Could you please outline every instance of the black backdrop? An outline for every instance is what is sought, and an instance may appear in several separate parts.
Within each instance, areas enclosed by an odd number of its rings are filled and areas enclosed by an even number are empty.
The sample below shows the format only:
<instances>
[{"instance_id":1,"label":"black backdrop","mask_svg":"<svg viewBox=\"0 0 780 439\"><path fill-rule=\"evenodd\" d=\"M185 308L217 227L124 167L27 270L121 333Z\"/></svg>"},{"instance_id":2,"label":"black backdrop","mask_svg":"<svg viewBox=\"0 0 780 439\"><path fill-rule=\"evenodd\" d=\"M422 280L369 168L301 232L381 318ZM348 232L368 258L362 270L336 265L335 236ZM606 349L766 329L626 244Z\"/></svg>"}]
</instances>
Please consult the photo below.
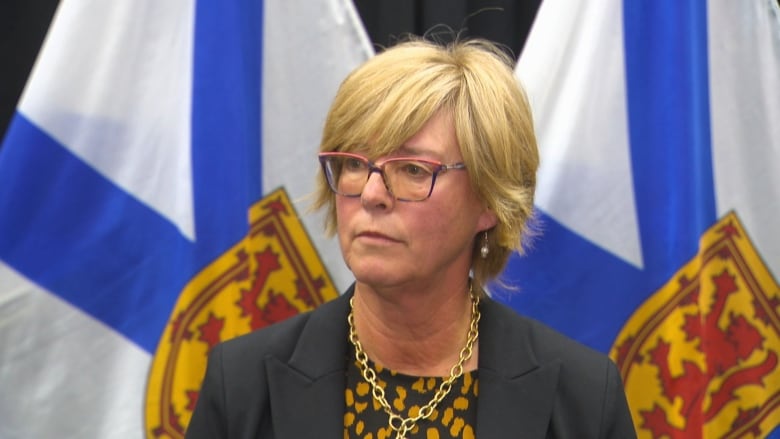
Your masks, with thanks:
<instances>
[{"instance_id":1,"label":"black backdrop","mask_svg":"<svg viewBox=\"0 0 780 439\"><path fill-rule=\"evenodd\" d=\"M518 57L541 0L354 0L355 4L372 41L380 47L392 45L396 37L405 33L421 35L427 32L441 32L450 29L463 35L486 38L504 44Z\"/></svg>"},{"instance_id":2,"label":"black backdrop","mask_svg":"<svg viewBox=\"0 0 780 439\"><path fill-rule=\"evenodd\" d=\"M463 36L480 37L489 39L505 45L515 57L519 55L541 0L354 0L367 31L378 50L393 44L397 38L409 33L419 35L432 32L443 38L459 33ZM59 0L5 0L0 7L0 139L5 132L56 7Z\"/></svg>"}]
</instances>

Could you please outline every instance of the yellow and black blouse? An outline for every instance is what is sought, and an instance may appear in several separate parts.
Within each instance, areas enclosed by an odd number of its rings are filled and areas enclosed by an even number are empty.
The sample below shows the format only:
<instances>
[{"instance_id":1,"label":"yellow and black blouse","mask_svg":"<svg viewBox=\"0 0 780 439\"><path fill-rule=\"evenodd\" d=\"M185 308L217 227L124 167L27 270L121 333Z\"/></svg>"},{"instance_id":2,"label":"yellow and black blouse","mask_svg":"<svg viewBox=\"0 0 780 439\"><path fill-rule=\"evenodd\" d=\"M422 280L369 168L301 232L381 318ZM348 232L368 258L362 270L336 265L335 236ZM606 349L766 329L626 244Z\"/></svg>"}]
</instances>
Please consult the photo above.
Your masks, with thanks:
<instances>
[{"instance_id":1,"label":"yellow and black blouse","mask_svg":"<svg viewBox=\"0 0 780 439\"><path fill-rule=\"evenodd\" d=\"M441 402L428 419L420 420L415 428L407 435L408 439L475 439L476 409L478 390L477 371L465 373L453 383L452 390ZM357 362L352 359L347 369L346 405L344 420L344 439L395 439L395 432L388 426L388 415L373 397L370 384L363 379ZM368 363L377 373L377 381L384 389L388 401L396 413L404 417L415 416L421 407L430 401L444 378L438 377L415 377L394 372L373 363Z\"/></svg>"}]
</instances>

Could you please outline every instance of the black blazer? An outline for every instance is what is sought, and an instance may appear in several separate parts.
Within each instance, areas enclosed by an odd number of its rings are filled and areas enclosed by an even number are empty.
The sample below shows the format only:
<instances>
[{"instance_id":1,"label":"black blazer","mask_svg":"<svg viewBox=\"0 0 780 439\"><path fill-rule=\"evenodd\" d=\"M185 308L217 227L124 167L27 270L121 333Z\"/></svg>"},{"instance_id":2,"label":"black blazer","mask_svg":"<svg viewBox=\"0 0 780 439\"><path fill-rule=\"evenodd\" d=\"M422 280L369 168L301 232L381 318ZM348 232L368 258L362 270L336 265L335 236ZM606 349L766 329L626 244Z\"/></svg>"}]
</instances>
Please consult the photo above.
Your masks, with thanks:
<instances>
[{"instance_id":1,"label":"black blazer","mask_svg":"<svg viewBox=\"0 0 780 439\"><path fill-rule=\"evenodd\" d=\"M211 351L201 392L186 435L190 439L308 438L327 439L342 439L344 428L346 369L349 354L347 318L353 286L344 295L309 312L218 345ZM476 435L480 439L608 438L625 439L636 437L617 368L608 357L563 336L538 322L520 316L511 309L490 299L483 299L480 306L478 379L479 389Z\"/></svg>"}]
</instances>

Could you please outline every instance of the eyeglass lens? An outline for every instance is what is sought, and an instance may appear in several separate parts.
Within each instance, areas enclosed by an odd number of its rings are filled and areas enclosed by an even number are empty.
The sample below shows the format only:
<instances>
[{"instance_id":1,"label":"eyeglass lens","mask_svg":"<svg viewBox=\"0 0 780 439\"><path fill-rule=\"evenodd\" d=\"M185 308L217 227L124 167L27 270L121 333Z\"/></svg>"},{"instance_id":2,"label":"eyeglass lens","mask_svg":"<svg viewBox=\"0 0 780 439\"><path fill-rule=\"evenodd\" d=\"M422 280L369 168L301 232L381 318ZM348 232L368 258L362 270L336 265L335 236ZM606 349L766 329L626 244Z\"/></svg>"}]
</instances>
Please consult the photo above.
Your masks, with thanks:
<instances>
[{"instance_id":1,"label":"eyeglass lens","mask_svg":"<svg viewBox=\"0 0 780 439\"><path fill-rule=\"evenodd\" d=\"M434 164L423 161L404 159L391 159L377 167L373 166L366 160L349 156L330 156L325 159L329 183L337 193L347 196L360 196L372 172L379 172L382 176L387 187L394 196L399 199L413 201L425 200L431 192L435 174L439 167Z\"/></svg>"}]
</instances>

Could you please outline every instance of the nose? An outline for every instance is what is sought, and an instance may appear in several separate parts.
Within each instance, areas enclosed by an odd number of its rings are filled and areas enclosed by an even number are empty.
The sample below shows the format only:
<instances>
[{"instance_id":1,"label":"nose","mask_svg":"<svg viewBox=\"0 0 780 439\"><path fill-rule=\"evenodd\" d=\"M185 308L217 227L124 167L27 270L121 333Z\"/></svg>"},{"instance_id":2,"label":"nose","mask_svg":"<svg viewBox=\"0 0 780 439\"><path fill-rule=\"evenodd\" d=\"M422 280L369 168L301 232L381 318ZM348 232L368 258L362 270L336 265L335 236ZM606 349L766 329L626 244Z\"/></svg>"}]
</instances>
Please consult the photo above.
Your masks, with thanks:
<instances>
[{"instance_id":1,"label":"nose","mask_svg":"<svg viewBox=\"0 0 780 439\"><path fill-rule=\"evenodd\" d=\"M372 170L370 173L362 192L361 199L364 205L369 206L388 206L394 198L384 179L384 176L377 170Z\"/></svg>"}]
</instances>

